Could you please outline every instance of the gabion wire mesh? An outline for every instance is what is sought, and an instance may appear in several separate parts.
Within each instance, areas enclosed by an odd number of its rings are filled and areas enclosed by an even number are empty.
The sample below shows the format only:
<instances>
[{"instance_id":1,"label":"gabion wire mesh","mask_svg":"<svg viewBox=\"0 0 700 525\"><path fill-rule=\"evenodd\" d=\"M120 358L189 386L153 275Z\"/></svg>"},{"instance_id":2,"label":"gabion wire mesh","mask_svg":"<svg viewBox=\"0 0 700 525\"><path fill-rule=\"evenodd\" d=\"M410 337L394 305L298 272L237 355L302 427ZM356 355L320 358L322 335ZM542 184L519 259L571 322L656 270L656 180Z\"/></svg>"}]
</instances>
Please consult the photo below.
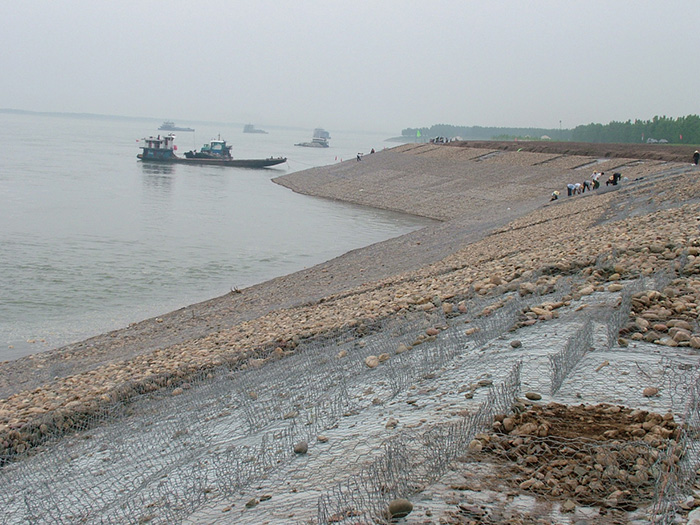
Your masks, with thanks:
<instances>
[{"instance_id":1,"label":"gabion wire mesh","mask_svg":"<svg viewBox=\"0 0 700 525\"><path fill-rule=\"evenodd\" d=\"M359 472L349 473L318 499L317 522L382 520L388 499L412 494L437 477L464 451L477 433L490 425L496 414L509 412L522 387L523 373L549 383L550 393L556 393L580 364L593 344L593 334L603 326L609 351L617 345L617 334L629 316L631 295L651 283L641 279L625 286L618 307L606 309L601 317L590 317L567 338L561 350L540 360L512 352L498 352L497 367L486 349L505 336L523 310L534 304L560 299L571 292L573 278L561 278L554 289L522 297L516 293L503 293L499 301L469 293L466 314L445 317L441 309L396 316L369 328L361 337L351 334L304 342L294 354L259 368L235 371L224 367L188 377L185 385L165 387L154 393L146 392L128 402L116 401L78 417L67 414L44 423L54 425L57 436L70 433L18 461L7 462L0 472L1 523L128 522L178 523L216 497L231 495L268 476L294 456L294 445L335 426L343 417L365 410L375 401L384 404L456 359L463 359L461 374L473 378L490 376L493 382L484 401L460 420L402 433L383 443ZM674 515L698 465L699 392L697 367L669 358L659 365L674 411L684 414L685 430L673 457L659 457L670 468L652 470L658 524ZM390 355L381 366L368 371L365 361L368 357ZM438 336L426 336L426 327L441 327ZM663 275L653 278L657 286L671 278ZM364 394L370 386L374 400Z\"/></svg>"},{"instance_id":2,"label":"gabion wire mesh","mask_svg":"<svg viewBox=\"0 0 700 525\"><path fill-rule=\"evenodd\" d=\"M489 426L495 414L509 410L520 389L520 373L522 364L518 362L514 365L505 381L490 391L486 400L475 412L453 424L432 427L423 433L406 432L384 443L384 453L373 462L367 465L357 474L337 485L319 500L319 523L341 522L349 524L372 523L388 523L392 520L386 515L385 510L392 499L413 494L421 487L435 480L457 456L463 453L476 434Z\"/></svg>"}]
</instances>

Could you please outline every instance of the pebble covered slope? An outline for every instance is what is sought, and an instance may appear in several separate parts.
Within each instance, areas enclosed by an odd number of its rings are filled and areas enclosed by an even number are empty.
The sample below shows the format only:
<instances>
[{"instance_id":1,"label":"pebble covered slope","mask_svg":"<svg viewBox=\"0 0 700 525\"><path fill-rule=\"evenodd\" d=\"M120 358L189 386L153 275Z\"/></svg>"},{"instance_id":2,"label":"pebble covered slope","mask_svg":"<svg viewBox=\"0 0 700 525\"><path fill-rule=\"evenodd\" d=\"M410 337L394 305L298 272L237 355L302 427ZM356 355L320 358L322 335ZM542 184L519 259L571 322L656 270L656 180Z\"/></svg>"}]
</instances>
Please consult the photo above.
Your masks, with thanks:
<instances>
[{"instance_id":1,"label":"pebble covered slope","mask_svg":"<svg viewBox=\"0 0 700 525\"><path fill-rule=\"evenodd\" d=\"M260 367L292 355L301 342L320 335L346 334L407 312L441 308L446 316L461 311L460 298L471 292L483 297L515 291L524 296L565 276L579 277L567 300L620 291L618 282L682 269L666 290L640 293L633 298L633 314L620 335L627 339L694 353L700 346L697 320L700 314L700 171L687 164L657 160L611 158L478 148L425 145L405 145L347 162L288 175L276 181L294 191L424 216L442 221L417 232L363 249L297 274L243 290L62 349L0 365L0 460L11 462L45 440L70 432L111 404L147 392L186 385L190 376L225 365L241 369ZM588 178L593 170L619 171L625 176L620 186L548 202L551 192ZM563 303L531 309L522 320L522 328L554 319ZM614 266L601 268L600 256L615 252ZM484 437L482 448L494 448L493 441Z\"/></svg>"}]
</instances>

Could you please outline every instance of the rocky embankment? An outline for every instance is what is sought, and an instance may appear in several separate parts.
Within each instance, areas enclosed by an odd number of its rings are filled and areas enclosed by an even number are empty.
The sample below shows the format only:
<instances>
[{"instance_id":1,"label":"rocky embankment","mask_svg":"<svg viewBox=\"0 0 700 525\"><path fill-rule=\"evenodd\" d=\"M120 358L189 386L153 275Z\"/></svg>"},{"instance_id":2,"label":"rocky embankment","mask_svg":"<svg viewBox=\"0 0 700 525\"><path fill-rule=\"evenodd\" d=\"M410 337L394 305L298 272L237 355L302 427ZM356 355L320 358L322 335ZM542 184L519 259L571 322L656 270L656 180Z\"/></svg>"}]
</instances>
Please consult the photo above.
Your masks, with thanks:
<instances>
[{"instance_id":1,"label":"rocky embankment","mask_svg":"<svg viewBox=\"0 0 700 525\"><path fill-rule=\"evenodd\" d=\"M635 314L627 329L630 338L642 338L664 345L697 348L700 307L700 239L696 217L700 216L698 172L689 165L659 160L575 155L502 150L495 148L406 145L347 162L288 175L277 181L295 191L439 219L441 223L418 232L363 249L310 269L74 345L0 366L0 463L8 462L42 441L88 425L114 403L127 401L136 395L186 383L189 375L226 364L232 367L260 366L294 352L299 342L313 336L354 331L401 312L427 308L437 297L446 313L460 307L456 299L471 290L485 296L504 284L515 291L539 271L551 279L563 275L581 275L584 283L572 293L582 295L614 286L616 280L634 278L667 269L677 274L668 289L637 297ZM593 170L622 172L622 185L549 203L549 195L572 181L587 179ZM615 267L605 270L596 265L599 255L615 251Z\"/></svg>"}]
</instances>

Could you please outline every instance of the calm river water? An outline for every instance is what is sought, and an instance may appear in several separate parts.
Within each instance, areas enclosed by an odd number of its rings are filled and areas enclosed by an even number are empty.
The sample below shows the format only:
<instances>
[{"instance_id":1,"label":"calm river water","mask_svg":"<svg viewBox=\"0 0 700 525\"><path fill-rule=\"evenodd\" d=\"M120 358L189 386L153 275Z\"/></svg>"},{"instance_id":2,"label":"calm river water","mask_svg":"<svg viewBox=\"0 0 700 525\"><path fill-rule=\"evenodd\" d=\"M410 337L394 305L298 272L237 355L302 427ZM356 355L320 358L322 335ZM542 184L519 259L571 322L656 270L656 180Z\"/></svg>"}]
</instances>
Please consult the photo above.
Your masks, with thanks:
<instances>
[{"instance_id":1,"label":"calm river water","mask_svg":"<svg viewBox=\"0 0 700 525\"><path fill-rule=\"evenodd\" d=\"M219 135L233 145L233 155L242 159L285 155L290 160L279 167L262 170L179 165L163 166L144 164L136 160L140 137L158 134L159 121L0 113L0 256L0 361L49 349L219 295L313 265L356 248L412 231L426 224L422 219L298 195L270 181L285 173L354 158L357 152L386 148L385 135L331 130L330 149L294 147L295 142L310 141L313 129L267 129L269 134L242 134L242 125L178 123L196 128L196 133L177 132L178 152L194 149Z\"/></svg>"}]
</instances>

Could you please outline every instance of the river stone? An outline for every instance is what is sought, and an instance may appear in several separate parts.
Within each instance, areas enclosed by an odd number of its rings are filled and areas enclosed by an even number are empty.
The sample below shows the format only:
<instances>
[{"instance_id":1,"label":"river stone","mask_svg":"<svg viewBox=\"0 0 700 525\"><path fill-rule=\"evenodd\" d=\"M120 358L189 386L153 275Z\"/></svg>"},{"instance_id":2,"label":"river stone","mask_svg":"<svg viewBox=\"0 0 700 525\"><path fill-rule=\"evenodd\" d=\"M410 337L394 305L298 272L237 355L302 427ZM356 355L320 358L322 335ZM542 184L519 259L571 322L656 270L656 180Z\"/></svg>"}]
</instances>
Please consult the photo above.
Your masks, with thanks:
<instances>
[{"instance_id":1,"label":"river stone","mask_svg":"<svg viewBox=\"0 0 700 525\"><path fill-rule=\"evenodd\" d=\"M622 285L618 283L613 283L609 285L608 284L607 291L610 292L616 292L620 291L624 288L623 285Z\"/></svg>"},{"instance_id":2,"label":"river stone","mask_svg":"<svg viewBox=\"0 0 700 525\"><path fill-rule=\"evenodd\" d=\"M296 454L302 455L307 453L308 451L308 445L306 441L301 441L294 445L294 449L293 449Z\"/></svg>"},{"instance_id":3,"label":"river stone","mask_svg":"<svg viewBox=\"0 0 700 525\"><path fill-rule=\"evenodd\" d=\"M527 282L523 282L525 283L521 283L518 289L519 295L523 296L534 293L536 290L536 285L533 283Z\"/></svg>"},{"instance_id":4,"label":"river stone","mask_svg":"<svg viewBox=\"0 0 700 525\"><path fill-rule=\"evenodd\" d=\"M519 340L514 340L510 342L510 346L513 348L519 348L522 346L522 342Z\"/></svg>"},{"instance_id":5,"label":"river stone","mask_svg":"<svg viewBox=\"0 0 700 525\"><path fill-rule=\"evenodd\" d=\"M635 322L635 323L640 330L645 331L649 329L650 325L649 321L647 320L642 317L636 317Z\"/></svg>"},{"instance_id":6,"label":"river stone","mask_svg":"<svg viewBox=\"0 0 700 525\"><path fill-rule=\"evenodd\" d=\"M672 320L667 323L667 325L684 330L686 330L690 332L693 330L692 325L688 322L684 320Z\"/></svg>"},{"instance_id":7,"label":"river stone","mask_svg":"<svg viewBox=\"0 0 700 525\"><path fill-rule=\"evenodd\" d=\"M365 360L365 364L367 367L372 369L377 367L378 365L379 367L380 362L378 357L373 355L369 355Z\"/></svg>"},{"instance_id":8,"label":"river stone","mask_svg":"<svg viewBox=\"0 0 700 525\"><path fill-rule=\"evenodd\" d=\"M664 337L659 340L658 344L665 346L673 347L677 347L679 345L678 344L673 338L669 337Z\"/></svg>"},{"instance_id":9,"label":"river stone","mask_svg":"<svg viewBox=\"0 0 700 525\"><path fill-rule=\"evenodd\" d=\"M643 391L643 396L646 397L651 397L655 396L659 393L659 389L655 387L646 387Z\"/></svg>"},{"instance_id":10,"label":"river stone","mask_svg":"<svg viewBox=\"0 0 700 525\"><path fill-rule=\"evenodd\" d=\"M406 499L402 498L398 498L390 502L388 508L388 512L391 518L401 518L406 516L413 511L413 506L411 502Z\"/></svg>"},{"instance_id":11,"label":"river stone","mask_svg":"<svg viewBox=\"0 0 700 525\"><path fill-rule=\"evenodd\" d=\"M400 343L396 350L396 354L401 354L409 350L408 346L402 343L401 345Z\"/></svg>"},{"instance_id":12,"label":"river stone","mask_svg":"<svg viewBox=\"0 0 700 525\"><path fill-rule=\"evenodd\" d=\"M525 397L530 400L540 400L543 398L542 397L539 393L531 392L527 392L526 394L525 392Z\"/></svg>"},{"instance_id":13,"label":"river stone","mask_svg":"<svg viewBox=\"0 0 700 525\"><path fill-rule=\"evenodd\" d=\"M572 512L576 509L576 505L574 501L570 499L567 499L561 506L561 512L564 513L568 513Z\"/></svg>"}]
</instances>

